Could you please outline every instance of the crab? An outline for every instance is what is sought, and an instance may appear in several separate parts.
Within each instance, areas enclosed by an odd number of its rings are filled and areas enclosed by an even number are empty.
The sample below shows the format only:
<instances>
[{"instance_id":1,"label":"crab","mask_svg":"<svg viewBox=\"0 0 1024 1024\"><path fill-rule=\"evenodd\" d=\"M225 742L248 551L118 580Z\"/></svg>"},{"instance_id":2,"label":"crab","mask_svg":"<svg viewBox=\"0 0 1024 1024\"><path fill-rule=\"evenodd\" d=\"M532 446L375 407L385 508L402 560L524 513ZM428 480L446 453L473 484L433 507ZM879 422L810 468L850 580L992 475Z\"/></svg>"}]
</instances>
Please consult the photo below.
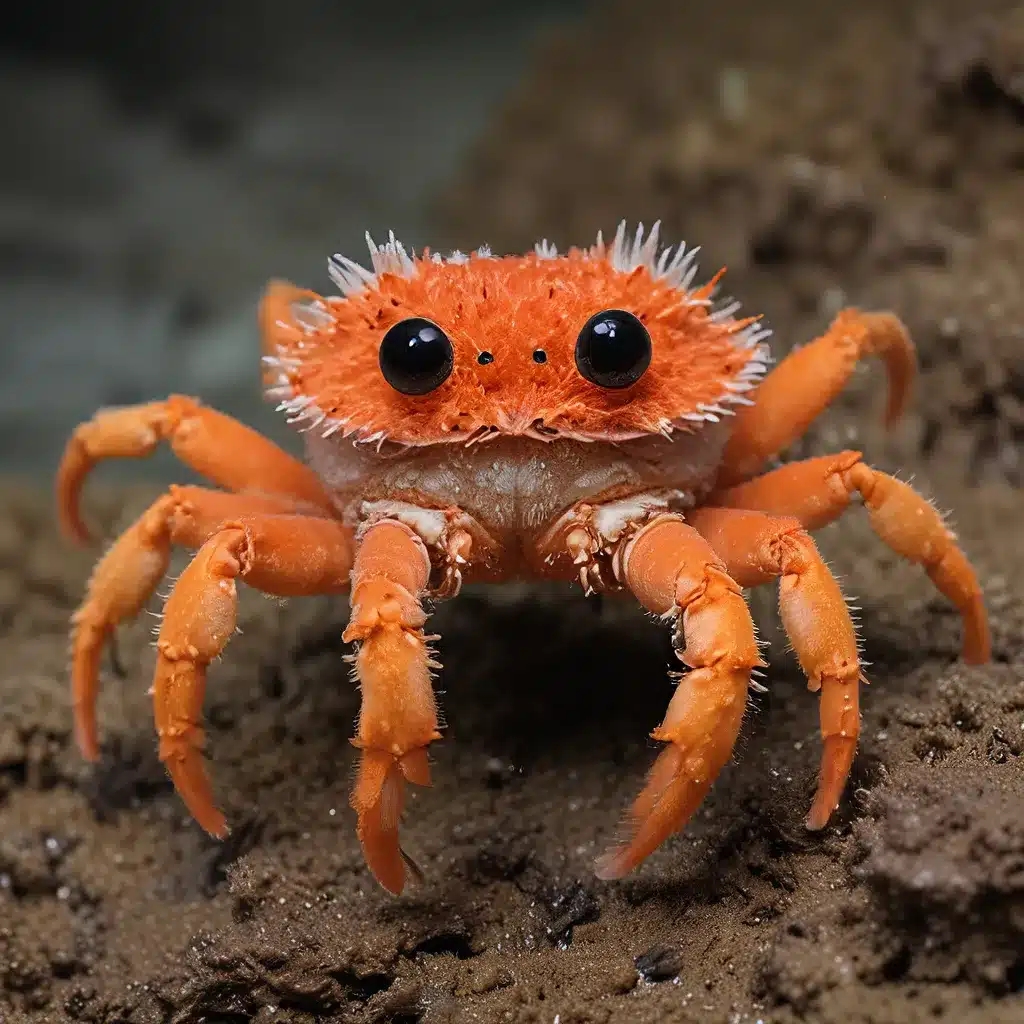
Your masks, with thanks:
<instances>
[{"instance_id":1,"label":"crab","mask_svg":"<svg viewBox=\"0 0 1024 1024\"><path fill-rule=\"evenodd\" d=\"M370 246L370 270L340 255L328 261L336 297L272 281L260 310L266 390L305 436L305 462L245 426L187 396L102 411L73 431L58 471L57 498L63 528L76 541L89 538L79 510L82 483L98 459L147 455L167 441L180 460L219 487L173 486L149 506L98 562L73 621L71 678L77 741L86 759L99 757L96 712L101 657L117 626L141 610L166 572L172 546L198 549L166 601L157 641L153 696L160 757L191 815L214 837L228 834L204 766L201 715L208 667L235 631L237 582L280 597L348 593L352 610L344 633L362 701L354 743L360 761L350 800L366 864L384 888L399 894L412 867L398 841L406 784L430 785L428 746L442 737L431 673L439 667L426 630L429 601L456 596L464 581L495 583L514 579L577 581L587 593L622 591L671 627L681 670L663 722L650 735L663 746L617 837L595 866L599 878L628 874L692 817L730 757L763 659L744 591L777 580L780 618L812 692L819 694L822 753L817 787L805 826L822 830L839 804L857 747L863 663L847 602L810 535L862 500L876 535L896 553L920 565L962 615L964 659L984 663L991 646L982 593L974 571L938 512L906 483L870 467L856 450L779 464L783 453L845 387L861 358L880 356L889 379L887 422L898 420L917 371L914 347L899 319L888 313L842 310L825 333L769 369L768 330L758 316L738 316L738 302L716 300L721 273L697 286L697 249L659 244L659 226L628 232L623 222L612 240L560 253L546 240L524 255L414 253L394 238Z\"/></svg>"}]
</instances>

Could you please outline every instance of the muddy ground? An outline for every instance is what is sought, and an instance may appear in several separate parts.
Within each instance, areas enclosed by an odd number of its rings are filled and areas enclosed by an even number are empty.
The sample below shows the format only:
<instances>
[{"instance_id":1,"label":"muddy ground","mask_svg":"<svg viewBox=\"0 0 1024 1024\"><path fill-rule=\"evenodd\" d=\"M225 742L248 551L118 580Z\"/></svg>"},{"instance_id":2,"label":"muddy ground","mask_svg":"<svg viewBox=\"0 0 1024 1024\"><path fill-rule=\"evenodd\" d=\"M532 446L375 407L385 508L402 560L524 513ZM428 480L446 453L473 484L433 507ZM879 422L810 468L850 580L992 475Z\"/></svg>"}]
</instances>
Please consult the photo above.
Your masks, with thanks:
<instances>
[{"instance_id":1,"label":"muddy ground","mask_svg":"<svg viewBox=\"0 0 1024 1024\"><path fill-rule=\"evenodd\" d=\"M239 635L210 674L209 745L218 791L236 830L224 845L207 839L187 820L157 761L146 692L153 661L147 617L122 632L122 676L106 671L101 711L105 750L99 769L84 768L71 743L65 664L65 630L93 558L58 541L46 493L9 484L0 498L0 1019L106 1021L575 1021L1024 1021L1024 545L1020 455L1024 436L1024 186L1024 16L1008 4L966 21L931 3L924 22L906 5L772 4L757 18L734 0L707 11L648 0L613 9L549 50L444 206L453 240L516 247L544 233L561 243L587 239L621 217L662 217L669 232L705 245L709 263L729 262L733 291L780 328L779 349L818 330L841 300L892 306L907 319L921 348L923 383L909 419L889 438L878 431L880 368L870 366L800 450L860 444L878 466L913 477L952 517L985 586L994 628L994 663L971 669L958 660L959 622L921 573L883 550L858 512L821 534L820 545L860 606L872 684L864 696L862 745L843 806L832 826L816 837L802 829L818 761L817 709L772 622L771 598L754 602L771 644L769 688L748 718L736 756L691 826L623 883L598 883L590 871L654 753L646 737L668 700L669 638L625 603L587 603L565 590L466 595L435 613L444 670L438 684L449 728L436 750L435 787L411 799L404 836L425 880L397 901L378 890L363 868L347 807L357 697L340 654L345 606L328 600L280 605L247 593ZM146 493L92 490L90 517L110 535L146 502Z\"/></svg>"}]
</instances>

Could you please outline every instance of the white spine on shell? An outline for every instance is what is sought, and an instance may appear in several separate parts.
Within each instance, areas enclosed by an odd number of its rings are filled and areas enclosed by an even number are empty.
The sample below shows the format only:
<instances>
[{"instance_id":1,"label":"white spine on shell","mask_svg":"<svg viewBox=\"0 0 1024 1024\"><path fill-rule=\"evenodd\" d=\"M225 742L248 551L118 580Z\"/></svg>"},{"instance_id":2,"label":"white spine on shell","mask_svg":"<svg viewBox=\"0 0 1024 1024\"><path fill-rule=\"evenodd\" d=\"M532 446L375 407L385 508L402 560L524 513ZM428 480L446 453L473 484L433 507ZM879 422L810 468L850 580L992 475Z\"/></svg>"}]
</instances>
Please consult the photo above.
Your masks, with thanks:
<instances>
[{"instance_id":1,"label":"white spine on shell","mask_svg":"<svg viewBox=\"0 0 1024 1024\"><path fill-rule=\"evenodd\" d=\"M614 269L625 274L642 267L656 280L680 291L688 304L709 306L711 320L724 326L735 320L741 303L729 297L715 305L715 299L691 295L699 268L699 247L687 248L685 242L659 249L661 223L656 221L646 236L642 222L631 235L624 219L618 226L610 247L599 230L595 243L582 253L587 259L607 259ZM699 404L695 411L660 421L656 429L667 437L687 424L715 423L734 412L729 406L752 404L744 395L755 387L767 370L770 357L766 343L772 331L759 320L731 332L738 347L755 350L735 379L725 382L723 393L715 402ZM413 279L418 273L415 251L401 243L391 231L386 242L379 245L366 233L372 271L339 253L329 258L328 273L344 299L378 286L380 276L387 274ZM288 413L288 422L308 431L322 426L324 438L340 433L344 438L354 434L359 443L382 444L386 439L384 432L361 433L359 425L338 417L329 417L316 406L313 397L293 394L287 372L298 365L295 360L268 354L263 362L278 371L277 378L266 391L269 397L282 399L277 410ZM334 322L328 306L321 301L292 303L293 324L311 336ZM446 257L436 253L430 256L432 263L456 266L465 265L472 259L494 259L491 249L483 245L469 255L456 249ZM533 247L538 260L549 261L560 257L557 246L545 238ZM551 440L553 435L543 434L540 439ZM470 441L486 439L474 436Z\"/></svg>"}]
</instances>

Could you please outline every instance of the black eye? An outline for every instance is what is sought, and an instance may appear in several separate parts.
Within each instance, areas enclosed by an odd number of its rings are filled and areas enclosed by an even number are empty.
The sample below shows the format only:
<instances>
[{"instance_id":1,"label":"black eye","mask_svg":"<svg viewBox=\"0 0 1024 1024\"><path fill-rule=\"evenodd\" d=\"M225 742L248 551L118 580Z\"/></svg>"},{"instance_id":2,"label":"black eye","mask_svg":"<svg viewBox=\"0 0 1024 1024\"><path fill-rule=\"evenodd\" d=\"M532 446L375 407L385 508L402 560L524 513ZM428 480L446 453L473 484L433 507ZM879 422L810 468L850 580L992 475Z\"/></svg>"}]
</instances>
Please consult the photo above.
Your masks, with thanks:
<instances>
[{"instance_id":1,"label":"black eye","mask_svg":"<svg viewBox=\"0 0 1024 1024\"><path fill-rule=\"evenodd\" d=\"M606 310L590 318L580 332L575 349L575 359L578 370L584 378L603 388L616 389L626 388L637 382L650 365L652 354L651 340L648 331L637 317L623 310Z\"/></svg>"},{"instance_id":2,"label":"black eye","mask_svg":"<svg viewBox=\"0 0 1024 1024\"><path fill-rule=\"evenodd\" d=\"M389 329L384 336L379 351L379 363L383 376L393 388L403 394L413 396L427 394L441 385L452 372L454 360L452 345L442 330L435 324L423 318L414 317L400 321Z\"/></svg>"}]
</instances>

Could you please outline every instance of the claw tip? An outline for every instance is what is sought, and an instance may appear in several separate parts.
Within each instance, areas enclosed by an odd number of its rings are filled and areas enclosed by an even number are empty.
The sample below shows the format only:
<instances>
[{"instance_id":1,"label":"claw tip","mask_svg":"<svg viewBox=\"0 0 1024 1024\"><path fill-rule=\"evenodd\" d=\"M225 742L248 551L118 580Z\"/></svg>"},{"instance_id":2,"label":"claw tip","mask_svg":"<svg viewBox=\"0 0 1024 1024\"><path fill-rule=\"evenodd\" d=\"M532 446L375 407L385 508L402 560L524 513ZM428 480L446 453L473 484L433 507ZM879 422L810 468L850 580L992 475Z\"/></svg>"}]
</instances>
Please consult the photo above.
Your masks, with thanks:
<instances>
[{"instance_id":1,"label":"claw tip","mask_svg":"<svg viewBox=\"0 0 1024 1024\"><path fill-rule=\"evenodd\" d=\"M219 822L215 821L210 822L205 829L211 836L219 840L225 840L230 834L231 830L225 819L222 816Z\"/></svg>"},{"instance_id":2,"label":"claw tip","mask_svg":"<svg viewBox=\"0 0 1024 1024\"><path fill-rule=\"evenodd\" d=\"M90 732L78 729L76 739L77 745L83 759L91 763L97 763L100 759L100 751L98 741L95 735Z\"/></svg>"},{"instance_id":3,"label":"claw tip","mask_svg":"<svg viewBox=\"0 0 1024 1024\"><path fill-rule=\"evenodd\" d=\"M81 547L88 546L92 540L91 534L82 520L76 514L72 517L70 513L63 513L58 517L60 532L66 542Z\"/></svg>"},{"instance_id":4,"label":"claw tip","mask_svg":"<svg viewBox=\"0 0 1024 1024\"><path fill-rule=\"evenodd\" d=\"M630 866L624 862L623 851L611 850L597 858L594 864L594 872L596 877L604 881L613 881L621 878L630 871Z\"/></svg>"},{"instance_id":5,"label":"claw tip","mask_svg":"<svg viewBox=\"0 0 1024 1024\"><path fill-rule=\"evenodd\" d=\"M808 831L817 832L822 830L828 823L831 816L832 810L823 810L816 807L813 807L805 819L805 827Z\"/></svg>"}]
</instances>

